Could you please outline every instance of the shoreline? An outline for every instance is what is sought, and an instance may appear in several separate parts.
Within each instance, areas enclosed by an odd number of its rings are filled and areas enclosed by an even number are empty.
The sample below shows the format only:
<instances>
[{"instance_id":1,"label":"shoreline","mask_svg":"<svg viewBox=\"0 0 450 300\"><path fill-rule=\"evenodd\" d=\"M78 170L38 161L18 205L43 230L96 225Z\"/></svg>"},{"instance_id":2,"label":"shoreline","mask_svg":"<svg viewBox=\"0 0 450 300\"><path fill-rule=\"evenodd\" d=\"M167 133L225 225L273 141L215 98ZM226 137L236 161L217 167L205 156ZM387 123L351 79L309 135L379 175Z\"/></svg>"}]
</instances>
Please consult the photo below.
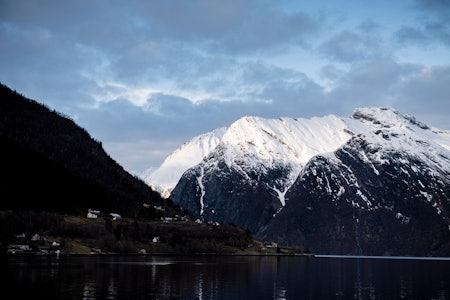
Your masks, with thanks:
<instances>
[{"instance_id":1,"label":"shoreline","mask_svg":"<svg viewBox=\"0 0 450 300\"><path fill-rule=\"evenodd\" d=\"M65 257L115 257L125 256L133 257L141 257L164 256L175 256L180 257L197 256L201 257L214 256L241 256L278 257L291 257L295 256L300 257L315 257L315 254L307 253L144 253L78 253L62 253L56 254L54 253L44 254L36 252L30 252L28 253L18 253L10 254L12 253L2 254L2 256L7 257L54 257L56 258Z\"/></svg>"}]
</instances>

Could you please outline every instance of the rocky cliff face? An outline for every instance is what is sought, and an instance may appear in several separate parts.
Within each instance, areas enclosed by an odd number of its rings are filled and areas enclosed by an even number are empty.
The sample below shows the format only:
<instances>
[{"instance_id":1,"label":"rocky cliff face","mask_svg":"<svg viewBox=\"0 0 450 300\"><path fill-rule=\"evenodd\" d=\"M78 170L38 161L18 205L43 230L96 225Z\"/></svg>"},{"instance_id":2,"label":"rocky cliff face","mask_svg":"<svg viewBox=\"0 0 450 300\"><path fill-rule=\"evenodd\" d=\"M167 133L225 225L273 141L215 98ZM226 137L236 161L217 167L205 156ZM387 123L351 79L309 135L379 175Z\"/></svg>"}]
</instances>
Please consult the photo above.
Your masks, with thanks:
<instances>
[{"instance_id":1,"label":"rocky cliff face","mask_svg":"<svg viewBox=\"0 0 450 300\"><path fill-rule=\"evenodd\" d=\"M315 253L334 254L408 255L448 255L450 234L449 228L450 196L450 184L448 171L441 172L427 163L408 153L392 152L380 154L378 149L360 137L356 137L332 155L315 157L305 168L286 196L286 207L264 228L260 230L259 235L286 244L305 244ZM374 160L373 156L383 155L384 161Z\"/></svg>"},{"instance_id":2,"label":"rocky cliff face","mask_svg":"<svg viewBox=\"0 0 450 300\"><path fill-rule=\"evenodd\" d=\"M272 187L276 185L276 181L289 171L281 168L259 172L255 171L243 173L241 169L229 165L221 158L223 153L219 150L216 154L220 157L216 159L213 166L206 164L201 164L187 171L182 177L171 195L171 199L177 199L176 203L193 213L197 217L202 219L234 224L251 231L256 232L270 221L282 205ZM213 160L214 156L209 158Z\"/></svg>"},{"instance_id":3,"label":"rocky cliff face","mask_svg":"<svg viewBox=\"0 0 450 300\"><path fill-rule=\"evenodd\" d=\"M172 200L198 217L207 220L232 223L250 230L261 237L290 245L304 245L314 252L331 254L414 255L434 255L444 253L450 254L450 132L429 127L410 116L405 116L391 109L364 108L355 110L351 118L340 118L333 116L310 119L286 119L270 120L246 117L231 125L225 133L217 147L199 164L185 172L171 194Z\"/></svg>"}]
</instances>

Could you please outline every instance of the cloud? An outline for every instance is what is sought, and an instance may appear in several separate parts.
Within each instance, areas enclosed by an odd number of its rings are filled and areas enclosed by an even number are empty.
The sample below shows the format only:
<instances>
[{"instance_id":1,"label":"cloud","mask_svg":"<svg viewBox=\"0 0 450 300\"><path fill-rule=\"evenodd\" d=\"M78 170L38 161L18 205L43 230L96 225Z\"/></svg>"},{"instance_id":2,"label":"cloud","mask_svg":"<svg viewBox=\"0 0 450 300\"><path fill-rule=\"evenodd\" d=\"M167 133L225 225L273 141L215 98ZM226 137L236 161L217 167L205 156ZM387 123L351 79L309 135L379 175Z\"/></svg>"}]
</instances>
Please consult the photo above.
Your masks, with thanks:
<instances>
[{"instance_id":1,"label":"cloud","mask_svg":"<svg viewBox=\"0 0 450 300\"><path fill-rule=\"evenodd\" d=\"M299 117L301 114L308 115L313 111L321 110L324 106L323 88L312 79L302 72L291 69L277 67L260 62L250 64L243 76L242 80L246 85L254 87L253 92L253 97L254 101L260 99L257 109L252 109L253 113L262 116L273 118L281 116Z\"/></svg>"},{"instance_id":2,"label":"cloud","mask_svg":"<svg viewBox=\"0 0 450 300\"><path fill-rule=\"evenodd\" d=\"M408 44L423 45L430 40L430 38L428 34L421 29L417 28L409 27L404 26L396 32L396 37L398 41L400 43L408 45Z\"/></svg>"},{"instance_id":3,"label":"cloud","mask_svg":"<svg viewBox=\"0 0 450 300\"><path fill-rule=\"evenodd\" d=\"M345 73L340 76L335 84L335 88L327 93L327 97L337 102L346 107L366 106L368 102L372 106L389 106L396 107L396 98L399 85L405 80L420 70L420 66L409 64L401 64L391 60L380 60L376 61L354 66Z\"/></svg>"},{"instance_id":4,"label":"cloud","mask_svg":"<svg viewBox=\"0 0 450 300\"><path fill-rule=\"evenodd\" d=\"M323 17L316 18L299 11L286 11L262 1L242 1L238 0L228 1L212 0L178 1L170 1L150 2L143 5L141 16L143 20L149 20L150 31L155 37L186 42L197 43L199 47L207 48L216 52L228 54L243 54L272 51L284 45L291 44L304 45L306 37L315 33L322 27L324 22Z\"/></svg>"},{"instance_id":5,"label":"cloud","mask_svg":"<svg viewBox=\"0 0 450 300\"><path fill-rule=\"evenodd\" d=\"M104 1L81 1L75 5L50 1L32 2L19 0L2 4L0 12L0 35L10 42L0 47L1 54L10 62L8 68L14 71L7 74L6 82L25 87L25 92L51 86L68 87L64 90L79 90L88 106L92 100L109 101L122 97L138 105L142 105L145 91L187 98L193 102L208 100L221 101L247 101L258 96L256 89L261 89L261 83L257 86L254 81L246 86L238 82L247 67L241 65L252 61L251 53L272 53L283 48L308 44L306 37L311 38L323 25L323 18L310 16L297 10L289 11L258 1L175 1L153 2L139 1L117 8ZM46 101L66 111L72 108L63 106L59 97L47 97ZM22 79L24 72L28 74L27 80Z\"/></svg>"},{"instance_id":6,"label":"cloud","mask_svg":"<svg viewBox=\"0 0 450 300\"><path fill-rule=\"evenodd\" d=\"M450 15L450 2L445 0L434 0L430 1L426 0L416 0L414 7L418 16L418 22L412 26L403 26L394 34L399 42L404 45L418 45L427 46L431 43L438 43L447 47L450 46L450 20L448 16Z\"/></svg>"},{"instance_id":7,"label":"cloud","mask_svg":"<svg viewBox=\"0 0 450 300\"><path fill-rule=\"evenodd\" d=\"M203 40L220 38L230 32L238 30L241 24L244 22L246 13L251 9L249 1L243 1L197 0L186 2L187 1L170 0L168 1L144 1L137 4L138 11L142 21L149 24L151 33L156 36L179 40Z\"/></svg>"},{"instance_id":8,"label":"cloud","mask_svg":"<svg viewBox=\"0 0 450 300\"><path fill-rule=\"evenodd\" d=\"M422 10L420 11L424 10L440 15L449 17L448 16L449 11L450 13L450 2L446 0L415 0L415 4L417 9Z\"/></svg>"},{"instance_id":9,"label":"cloud","mask_svg":"<svg viewBox=\"0 0 450 300\"><path fill-rule=\"evenodd\" d=\"M326 110L327 104L323 96L323 88L303 73L289 69L282 68L261 62L245 63L234 69L216 70L218 74L212 74L220 80L220 74L227 74L229 79L225 78L210 86L216 89L213 93L223 96L222 100L205 96L198 101L193 101L191 97L182 95L187 91L183 89L171 89L156 91L140 87L128 85L105 85L101 94L110 97L100 101L96 110L101 111L107 111L111 114L118 111L123 119L136 123L139 119L146 122L140 127L153 128L163 137L168 133L164 126L171 128L181 126L185 131L200 132L228 125L244 115L256 115L267 117L289 116L294 117L307 114L313 116L316 109ZM108 117L104 116L107 123L104 126L105 132L114 125L108 123L116 118L112 116ZM136 124L121 124L120 128L124 128L123 135L127 134L128 127L133 128ZM122 130L112 130L117 137ZM200 77L194 81L207 80ZM205 124L209 124L209 128L205 129Z\"/></svg>"},{"instance_id":10,"label":"cloud","mask_svg":"<svg viewBox=\"0 0 450 300\"><path fill-rule=\"evenodd\" d=\"M407 106L411 109L418 113L445 112L450 112L450 66L423 67L401 85L399 92L402 103L398 104ZM450 122L447 117L444 116L446 120L439 120L448 126L447 129L450 129ZM436 120L436 125L439 124Z\"/></svg>"},{"instance_id":11,"label":"cloud","mask_svg":"<svg viewBox=\"0 0 450 300\"><path fill-rule=\"evenodd\" d=\"M443 22L437 21L432 21L427 23L420 27L413 27L407 26L403 27L396 32L397 41L406 46L411 45L416 45L426 47L430 47L432 43L438 43L448 47L450 44L450 23Z\"/></svg>"},{"instance_id":12,"label":"cloud","mask_svg":"<svg viewBox=\"0 0 450 300\"><path fill-rule=\"evenodd\" d=\"M377 59L383 56L383 50L380 44L379 38L374 34L368 34L368 32L360 32L345 30L334 35L328 40L320 46L319 51L328 59L346 63L365 60L372 60Z\"/></svg>"},{"instance_id":13,"label":"cloud","mask_svg":"<svg viewBox=\"0 0 450 300\"><path fill-rule=\"evenodd\" d=\"M287 45L290 47L295 46L309 47L308 40L314 37L313 34L318 32L322 25L323 20L319 19L315 19L306 14L299 12L289 14L280 10L264 10L260 10L252 11L245 23L235 32L231 32L219 40L213 41L213 50L218 51L223 50L227 53L234 54L241 53L245 54L255 52L272 53Z\"/></svg>"},{"instance_id":14,"label":"cloud","mask_svg":"<svg viewBox=\"0 0 450 300\"><path fill-rule=\"evenodd\" d=\"M166 118L184 119L189 116L195 113L195 107L193 103L189 100L185 98L173 95L169 95L162 93L155 93L150 95L148 100L144 107L144 109L149 111L156 115L163 116Z\"/></svg>"},{"instance_id":15,"label":"cloud","mask_svg":"<svg viewBox=\"0 0 450 300\"><path fill-rule=\"evenodd\" d=\"M441 129L450 130L450 120L447 113L450 112L450 88L449 84L450 80L450 65L440 66L430 67L422 66L406 79L399 84L395 93L397 101L395 103L396 107L401 108L403 113L409 113L416 116L419 120L427 124Z\"/></svg>"},{"instance_id":16,"label":"cloud","mask_svg":"<svg viewBox=\"0 0 450 300\"><path fill-rule=\"evenodd\" d=\"M0 19L7 23L14 24L23 29L36 28L50 32L55 38L70 41L76 41L79 43L95 47L103 46L107 45L109 49L114 49L117 44L125 44L132 39L137 39L140 35L136 23L132 21L133 12L130 5L123 5L117 6L120 1L110 1L100 0L96 1L82 0L74 2L65 2L50 0L34 1L19 0L15 1L2 1L0 12Z\"/></svg>"}]
</instances>

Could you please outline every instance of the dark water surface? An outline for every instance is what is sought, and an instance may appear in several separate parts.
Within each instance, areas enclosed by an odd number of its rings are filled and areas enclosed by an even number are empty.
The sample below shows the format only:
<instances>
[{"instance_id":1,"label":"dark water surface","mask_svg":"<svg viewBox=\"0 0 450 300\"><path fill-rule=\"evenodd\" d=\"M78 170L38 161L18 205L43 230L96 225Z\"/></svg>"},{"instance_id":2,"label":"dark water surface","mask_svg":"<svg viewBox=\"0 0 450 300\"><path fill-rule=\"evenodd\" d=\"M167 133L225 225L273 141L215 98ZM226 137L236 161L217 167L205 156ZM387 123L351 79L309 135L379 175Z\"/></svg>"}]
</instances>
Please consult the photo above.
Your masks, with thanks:
<instances>
[{"instance_id":1,"label":"dark water surface","mask_svg":"<svg viewBox=\"0 0 450 300\"><path fill-rule=\"evenodd\" d=\"M450 259L435 259L348 257L338 257L318 256L314 257L232 256L157 257L145 256L65 256L57 257L35 256L29 257L9 256L2 264L2 295L12 295L7 299L249 299L422 299L450 299Z\"/></svg>"}]
</instances>

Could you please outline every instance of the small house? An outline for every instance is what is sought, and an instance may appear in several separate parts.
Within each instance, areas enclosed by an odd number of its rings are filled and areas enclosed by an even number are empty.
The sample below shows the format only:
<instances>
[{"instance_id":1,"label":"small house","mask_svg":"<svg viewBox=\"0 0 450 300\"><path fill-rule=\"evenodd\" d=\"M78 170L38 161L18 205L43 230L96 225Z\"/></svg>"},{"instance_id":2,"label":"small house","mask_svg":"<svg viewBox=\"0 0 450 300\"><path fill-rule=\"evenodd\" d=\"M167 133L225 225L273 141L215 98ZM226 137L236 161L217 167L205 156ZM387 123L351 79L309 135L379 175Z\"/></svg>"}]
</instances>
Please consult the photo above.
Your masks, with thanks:
<instances>
[{"instance_id":1,"label":"small house","mask_svg":"<svg viewBox=\"0 0 450 300\"><path fill-rule=\"evenodd\" d=\"M100 216L100 212L101 211L97 210L88 209L87 218L98 218L99 214Z\"/></svg>"},{"instance_id":2,"label":"small house","mask_svg":"<svg viewBox=\"0 0 450 300\"><path fill-rule=\"evenodd\" d=\"M45 241L46 239L46 237L42 235L40 235L38 233L34 234L31 238L31 241Z\"/></svg>"},{"instance_id":3,"label":"small house","mask_svg":"<svg viewBox=\"0 0 450 300\"><path fill-rule=\"evenodd\" d=\"M118 220L122 219L121 215L120 215L116 213L110 213L109 215L111 216L113 220Z\"/></svg>"},{"instance_id":4,"label":"small house","mask_svg":"<svg viewBox=\"0 0 450 300\"><path fill-rule=\"evenodd\" d=\"M98 215L90 212L87 213L87 218L91 219L96 218L98 218Z\"/></svg>"}]
</instances>

